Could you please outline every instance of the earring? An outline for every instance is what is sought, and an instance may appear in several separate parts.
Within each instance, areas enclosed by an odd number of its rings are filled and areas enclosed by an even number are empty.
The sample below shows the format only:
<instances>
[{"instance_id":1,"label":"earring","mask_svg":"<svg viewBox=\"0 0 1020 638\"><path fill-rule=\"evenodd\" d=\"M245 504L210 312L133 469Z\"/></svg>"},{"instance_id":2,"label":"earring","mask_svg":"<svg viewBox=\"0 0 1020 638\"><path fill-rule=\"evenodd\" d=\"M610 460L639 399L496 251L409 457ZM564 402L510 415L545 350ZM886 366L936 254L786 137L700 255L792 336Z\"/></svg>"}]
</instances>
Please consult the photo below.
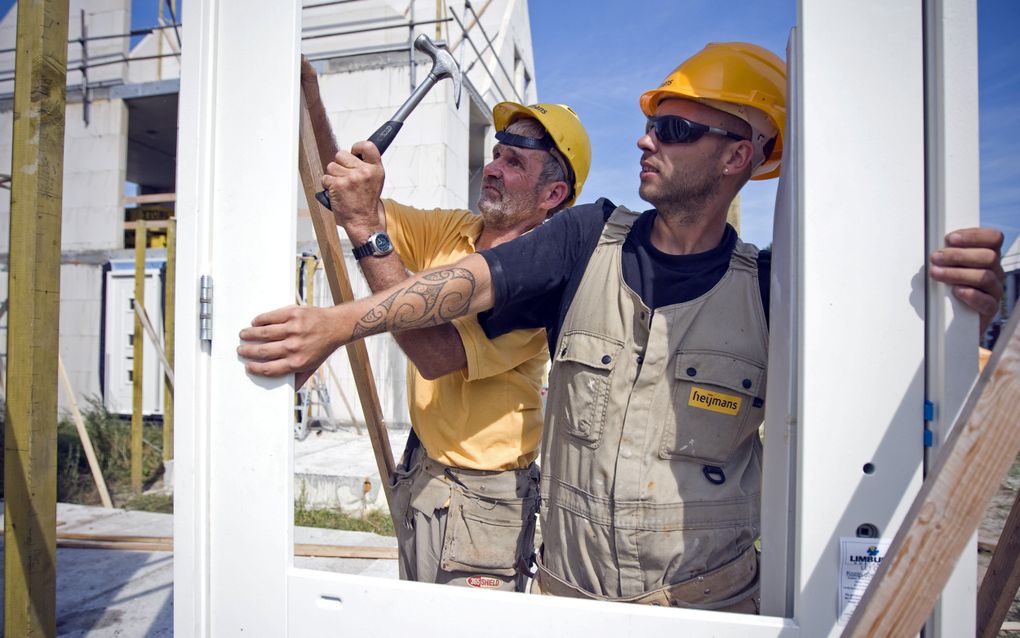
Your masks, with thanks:
<instances>
[{"instance_id":1,"label":"earring","mask_svg":"<svg viewBox=\"0 0 1020 638\"><path fill-rule=\"evenodd\" d=\"M728 174L728 168L724 168L724 174Z\"/></svg>"}]
</instances>

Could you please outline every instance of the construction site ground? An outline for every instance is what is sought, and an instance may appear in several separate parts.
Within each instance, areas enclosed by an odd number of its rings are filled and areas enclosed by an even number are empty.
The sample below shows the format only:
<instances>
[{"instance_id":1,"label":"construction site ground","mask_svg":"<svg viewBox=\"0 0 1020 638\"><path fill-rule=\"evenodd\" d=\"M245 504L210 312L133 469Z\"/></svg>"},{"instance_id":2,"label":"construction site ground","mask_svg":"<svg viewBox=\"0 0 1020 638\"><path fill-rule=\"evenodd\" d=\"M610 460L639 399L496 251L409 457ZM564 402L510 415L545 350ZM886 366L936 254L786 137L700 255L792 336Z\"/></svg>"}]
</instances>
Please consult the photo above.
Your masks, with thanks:
<instances>
[{"instance_id":1,"label":"construction site ground","mask_svg":"<svg viewBox=\"0 0 1020 638\"><path fill-rule=\"evenodd\" d=\"M1020 457L1018 457L1010 471L1003 481L988 508L978 531L979 547L984 549L992 546L996 543L1015 500L1020 489ZM1000 636L1007 636L1011 638L1020 638L1020 595L1015 595L1013 603L1008 614ZM984 575L991 557L991 551L980 551L978 557L978 578L979 584Z\"/></svg>"}]
</instances>

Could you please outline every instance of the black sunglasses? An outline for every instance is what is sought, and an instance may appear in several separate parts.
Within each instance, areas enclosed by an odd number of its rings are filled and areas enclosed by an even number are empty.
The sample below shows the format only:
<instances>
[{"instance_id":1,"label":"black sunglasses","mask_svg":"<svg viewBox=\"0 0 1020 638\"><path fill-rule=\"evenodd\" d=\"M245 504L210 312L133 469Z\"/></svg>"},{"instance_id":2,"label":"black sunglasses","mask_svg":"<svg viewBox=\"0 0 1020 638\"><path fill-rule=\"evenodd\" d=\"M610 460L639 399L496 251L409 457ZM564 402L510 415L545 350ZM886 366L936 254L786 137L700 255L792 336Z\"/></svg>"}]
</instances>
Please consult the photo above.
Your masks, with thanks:
<instances>
[{"instance_id":1,"label":"black sunglasses","mask_svg":"<svg viewBox=\"0 0 1020 638\"><path fill-rule=\"evenodd\" d=\"M748 138L726 130L691 121L682 117L673 115L647 117L646 134L654 129L657 139L663 143L670 144L695 142L707 133L712 133L730 138L739 141L747 140Z\"/></svg>"}]
</instances>

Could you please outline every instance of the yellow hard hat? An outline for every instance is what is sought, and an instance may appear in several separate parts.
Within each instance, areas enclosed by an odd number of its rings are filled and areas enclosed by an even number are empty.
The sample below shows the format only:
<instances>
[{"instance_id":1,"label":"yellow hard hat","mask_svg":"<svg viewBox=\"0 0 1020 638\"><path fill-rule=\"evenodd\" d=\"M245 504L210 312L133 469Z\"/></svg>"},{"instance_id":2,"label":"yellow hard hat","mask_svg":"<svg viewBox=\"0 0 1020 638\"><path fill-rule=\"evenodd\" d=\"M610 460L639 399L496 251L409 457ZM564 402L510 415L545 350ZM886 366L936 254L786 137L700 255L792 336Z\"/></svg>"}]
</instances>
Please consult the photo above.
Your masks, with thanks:
<instances>
[{"instance_id":1,"label":"yellow hard hat","mask_svg":"<svg viewBox=\"0 0 1020 638\"><path fill-rule=\"evenodd\" d=\"M732 114L748 122L754 131L757 164L752 173L752 179L762 180L778 176L780 172L786 117L786 65L778 56L759 46L746 43L711 43L671 72L658 88L645 92L640 99L641 110L648 116L653 116L661 100L672 97L691 98Z\"/></svg>"},{"instance_id":2,"label":"yellow hard hat","mask_svg":"<svg viewBox=\"0 0 1020 638\"><path fill-rule=\"evenodd\" d=\"M512 102L500 102L493 107L493 120L497 132L502 132L517 119L526 118L536 119L547 131L557 149L569 164L567 168L573 179L571 192L563 203L563 207L570 207L576 200L588 175L591 163L591 146L587 133L575 112L569 106L558 104L535 104L527 106Z\"/></svg>"}]
</instances>

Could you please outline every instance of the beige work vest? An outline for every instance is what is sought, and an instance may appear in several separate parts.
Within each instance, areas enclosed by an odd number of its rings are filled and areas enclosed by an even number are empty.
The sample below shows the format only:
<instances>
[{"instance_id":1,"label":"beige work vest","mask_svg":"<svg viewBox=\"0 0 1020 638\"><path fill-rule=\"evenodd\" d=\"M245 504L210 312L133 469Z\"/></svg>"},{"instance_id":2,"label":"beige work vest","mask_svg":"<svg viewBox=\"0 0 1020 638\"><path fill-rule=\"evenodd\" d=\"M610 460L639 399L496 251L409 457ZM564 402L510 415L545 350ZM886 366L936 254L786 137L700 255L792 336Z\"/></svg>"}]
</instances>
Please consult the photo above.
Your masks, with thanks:
<instances>
[{"instance_id":1,"label":"beige work vest","mask_svg":"<svg viewBox=\"0 0 1020 638\"><path fill-rule=\"evenodd\" d=\"M563 323L553 360L542 450L542 525L545 567L566 581L601 596L627 597L681 582L738 558L758 537L761 463L761 444L756 430L763 419L767 360L767 329L757 279L757 249L738 240L727 272L715 287L697 299L650 311L624 282L621 263L622 245L638 214L619 207L608 220Z\"/></svg>"}]
</instances>

